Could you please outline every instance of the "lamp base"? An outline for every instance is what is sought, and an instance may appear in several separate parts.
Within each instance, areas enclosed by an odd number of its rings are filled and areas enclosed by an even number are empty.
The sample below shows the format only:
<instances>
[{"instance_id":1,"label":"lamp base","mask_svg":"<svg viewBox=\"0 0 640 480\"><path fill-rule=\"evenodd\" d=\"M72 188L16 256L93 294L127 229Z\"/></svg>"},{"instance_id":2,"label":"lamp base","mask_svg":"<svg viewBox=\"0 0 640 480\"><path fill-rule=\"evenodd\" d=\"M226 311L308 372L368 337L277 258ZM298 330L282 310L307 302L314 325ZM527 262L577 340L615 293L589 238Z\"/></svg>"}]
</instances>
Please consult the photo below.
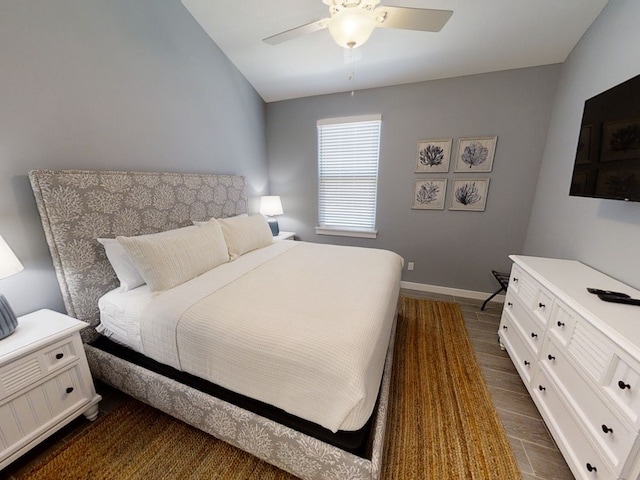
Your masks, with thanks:
<instances>
[{"instance_id":1,"label":"lamp base","mask_svg":"<svg viewBox=\"0 0 640 480\"><path fill-rule=\"evenodd\" d=\"M279 235L279 226L277 220L273 217L268 217L268 223L270 227L272 234L274 237Z\"/></svg>"},{"instance_id":2,"label":"lamp base","mask_svg":"<svg viewBox=\"0 0 640 480\"><path fill-rule=\"evenodd\" d=\"M8 336L15 331L18 324L16 316L8 302L4 296L0 294L0 340Z\"/></svg>"}]
</instances>

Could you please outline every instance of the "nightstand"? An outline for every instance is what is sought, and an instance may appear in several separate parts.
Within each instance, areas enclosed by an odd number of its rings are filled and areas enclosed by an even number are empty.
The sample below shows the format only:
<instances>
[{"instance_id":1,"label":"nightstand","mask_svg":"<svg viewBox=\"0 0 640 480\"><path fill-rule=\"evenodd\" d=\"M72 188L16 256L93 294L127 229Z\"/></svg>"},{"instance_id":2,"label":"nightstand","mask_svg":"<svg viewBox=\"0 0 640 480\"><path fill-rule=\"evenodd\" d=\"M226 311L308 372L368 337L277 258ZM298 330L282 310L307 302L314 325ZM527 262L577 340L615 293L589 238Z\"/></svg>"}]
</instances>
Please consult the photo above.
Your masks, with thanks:
<instances>
[{"instance_id":1,"label":"nightstand","mask_svg":"<svg viewBox=\"0 0 640 480\"><path fill-rule=\"evenodd\" d=\"M293 232L280 231L278 235L274 237L274 241L287 240L294 240L294 238L296 234L297 233Z\"/></svg>"},{"instance_id":2,"label":"nightstand","mask_svg":"<svg viewBox=\"0 0 640 480\"><path fill-rule=\"evenodd\" d=\"M88 420L96 420L98 413L98 402L102 399L95 390L79 332L89 325L60 313L48 310L41 310L18 318L18 326L14 333L0 341L0 470L83 413Z\"/></svg>"}]
</instances>

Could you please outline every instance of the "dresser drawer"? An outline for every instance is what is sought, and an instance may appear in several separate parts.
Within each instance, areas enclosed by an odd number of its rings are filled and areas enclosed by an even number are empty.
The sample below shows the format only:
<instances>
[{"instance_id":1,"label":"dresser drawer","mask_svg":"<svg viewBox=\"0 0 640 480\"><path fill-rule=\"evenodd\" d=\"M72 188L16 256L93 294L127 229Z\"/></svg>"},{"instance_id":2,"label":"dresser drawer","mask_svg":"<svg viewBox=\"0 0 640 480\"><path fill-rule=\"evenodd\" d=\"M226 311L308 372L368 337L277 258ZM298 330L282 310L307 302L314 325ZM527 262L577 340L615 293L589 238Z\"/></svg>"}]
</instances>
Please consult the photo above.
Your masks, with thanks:
<instances>
[{"instance_id":1,"label":"dresser drawer","mask_svg":"<svg viewBox=\"0 0 640 480\"><path fill-rule=\"evenodd\" d=\"M616 472L620 473L635 441L636 435L624 421L620 419L604 401L595 393L594 389L571 364L569 359L564 355L562 348L557 346L548 338L545 342L541 352L540 361L541 368L555 383L557 391L561 393L588 431L613 466Z\"/></svg>"},{"instance_id":2,"label":"dresser drawer","mask_svg":"<svg viewBox=\"0 0 640 480\"><path fill-rule=\"evenodd\" d=\"M563 453L574 475L580 480L609 480L617 478L607 461L601 456L593 445L589 442L587 434L572 415L561 399L553 384L548 378L542 369L538 369L532 384L532 394L547 424Z\"/></svg>"},{"instance_id":3,"label":"dresser drawer","mask_svg":"<svg viewBox=\"0 0 640 480\"><path fill-rule=\"evenodd\" d=\"M81 348L80 338L78 334L74 335L63 340L57 342L35 353L26 356L0 368L0 401L23 388L28 386L38 381L50 373L73 362L78 358L77 349Z\"/></svg>"},{"instance_id":4,"label":"dresser drawer","mask_svg":"<svg viewBox=\"0 0 640 480\"><path fill-rule=\"evenodd\" d=\"M554 296L530 275L517 265L513 264L509 287L520 300L527 311L531 312L541 325L546 326L551 314L553 308Z\"/></svg>"},{"instance_id":5,"label":"dresser drawer","mask_svg":"<svg viewBox=\"0 0 640 480\"><path fill-rule=\"evenodd\" d=\"M528 384L532 377L534 368L537 361L537 355L532 352L516 326L513 319L508 311L503 311L503 313L498 333L502 343L512 360L524 382Z\"/></svg>"},{"instance_id":6,"label":"dresser drawer","mask_svg":"<svg viewBox=\"0 0 640 480\"><path fill-rule=\"evenodd\" d=\"M0 458L17 450L57 422L90 401L90 392L83 391L80 369L79 365L75 365L58 373L38 386L11 400L0 405L0 443Z\"/></svg>"},{"instance_id":7,"label":"dresser drawer","mask_svg":"<svg viewBox=\"0 0 640 480\"><path fill-rule=\"evenodd\" d=\"M634 360L616 350L613 354L608 376L604 379L604 392L609 396L628 418L636 428L640 428L640 365Z\"/></svg>"},{"instance_id":8,"label":"dresser drawer","mask_svg":"<svg viewBox=\"0 0 640 480\"><path fill-rule=\"evenodd\" d=\"M559 300L555 300L549 324L549 331L562 345L566 346L570 341L576 321L579 316L575 311Z\"/></svg>"},{"instance_id":9,"label":"dresser drawer","mask_svg":"<svg viewBox=\"0 0 640 480\"><path fill-rule=\"evenodd\" d=\"M531 313L524 308L519 300L512 292L508 292L505 302L504 312L508 313L514 324L519 330L521 335L531 350L536 356L541 346L545 330L545 327L536 320L534 318Z\"/></svg>"}]
</instances>

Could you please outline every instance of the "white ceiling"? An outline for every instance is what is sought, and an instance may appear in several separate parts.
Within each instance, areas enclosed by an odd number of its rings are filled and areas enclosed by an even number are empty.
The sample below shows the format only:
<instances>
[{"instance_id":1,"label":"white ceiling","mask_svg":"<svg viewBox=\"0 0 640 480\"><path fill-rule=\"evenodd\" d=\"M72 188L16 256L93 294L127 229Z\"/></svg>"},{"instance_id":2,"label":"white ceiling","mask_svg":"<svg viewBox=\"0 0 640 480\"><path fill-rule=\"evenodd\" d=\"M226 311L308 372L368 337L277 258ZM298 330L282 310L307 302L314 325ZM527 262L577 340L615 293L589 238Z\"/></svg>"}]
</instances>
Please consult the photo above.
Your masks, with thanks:
<instances>
[{"instance_id":1,"label":"white ceiling","mask_svg":"<svg viewBox=\"0 0 640 480\"><path fill-rule=\"evenodd\" d=\"M266 102L316 95L445 78L563 62L584 33L609 0L382 0L382 5L453 10L453 15L441 32L436 33L377 28L364 45L352 51L355 59L353 80L349 81L349 52L336 45L326 29L275 46L264 43L262 39L281 32L328 16L328 7L320 0L181 0L184 5L214 41L249 81Z\"/></svg>"}]
</instances>

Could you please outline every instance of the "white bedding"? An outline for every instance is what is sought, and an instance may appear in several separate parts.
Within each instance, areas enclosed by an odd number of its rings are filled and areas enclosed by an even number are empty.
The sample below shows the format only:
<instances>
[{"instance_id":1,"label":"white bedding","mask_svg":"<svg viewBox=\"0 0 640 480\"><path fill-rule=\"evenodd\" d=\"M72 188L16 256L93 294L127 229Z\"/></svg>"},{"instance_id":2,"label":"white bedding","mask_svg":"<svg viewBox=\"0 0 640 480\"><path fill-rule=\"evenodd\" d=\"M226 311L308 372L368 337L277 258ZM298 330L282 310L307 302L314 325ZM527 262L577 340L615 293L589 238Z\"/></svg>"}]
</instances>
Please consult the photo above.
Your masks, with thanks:
<instances>
[{"instance_id":1,"label":"white bedding","mask_svg":"<svg viewBox=\"0 0 640 480\"><path fill-rule=\"evenodd\" d=\"M285 241L251 252L168 291L151 293L146 286L125 293L111 292L100 300L102 328L116 340L124 343L152 358L211 381L231 390L276 406L292 414L321 425L331 430L357 430L364 425L374 408L397 301L402 263L401 257L389 251Z\"/></svg>"}]
</instances>

